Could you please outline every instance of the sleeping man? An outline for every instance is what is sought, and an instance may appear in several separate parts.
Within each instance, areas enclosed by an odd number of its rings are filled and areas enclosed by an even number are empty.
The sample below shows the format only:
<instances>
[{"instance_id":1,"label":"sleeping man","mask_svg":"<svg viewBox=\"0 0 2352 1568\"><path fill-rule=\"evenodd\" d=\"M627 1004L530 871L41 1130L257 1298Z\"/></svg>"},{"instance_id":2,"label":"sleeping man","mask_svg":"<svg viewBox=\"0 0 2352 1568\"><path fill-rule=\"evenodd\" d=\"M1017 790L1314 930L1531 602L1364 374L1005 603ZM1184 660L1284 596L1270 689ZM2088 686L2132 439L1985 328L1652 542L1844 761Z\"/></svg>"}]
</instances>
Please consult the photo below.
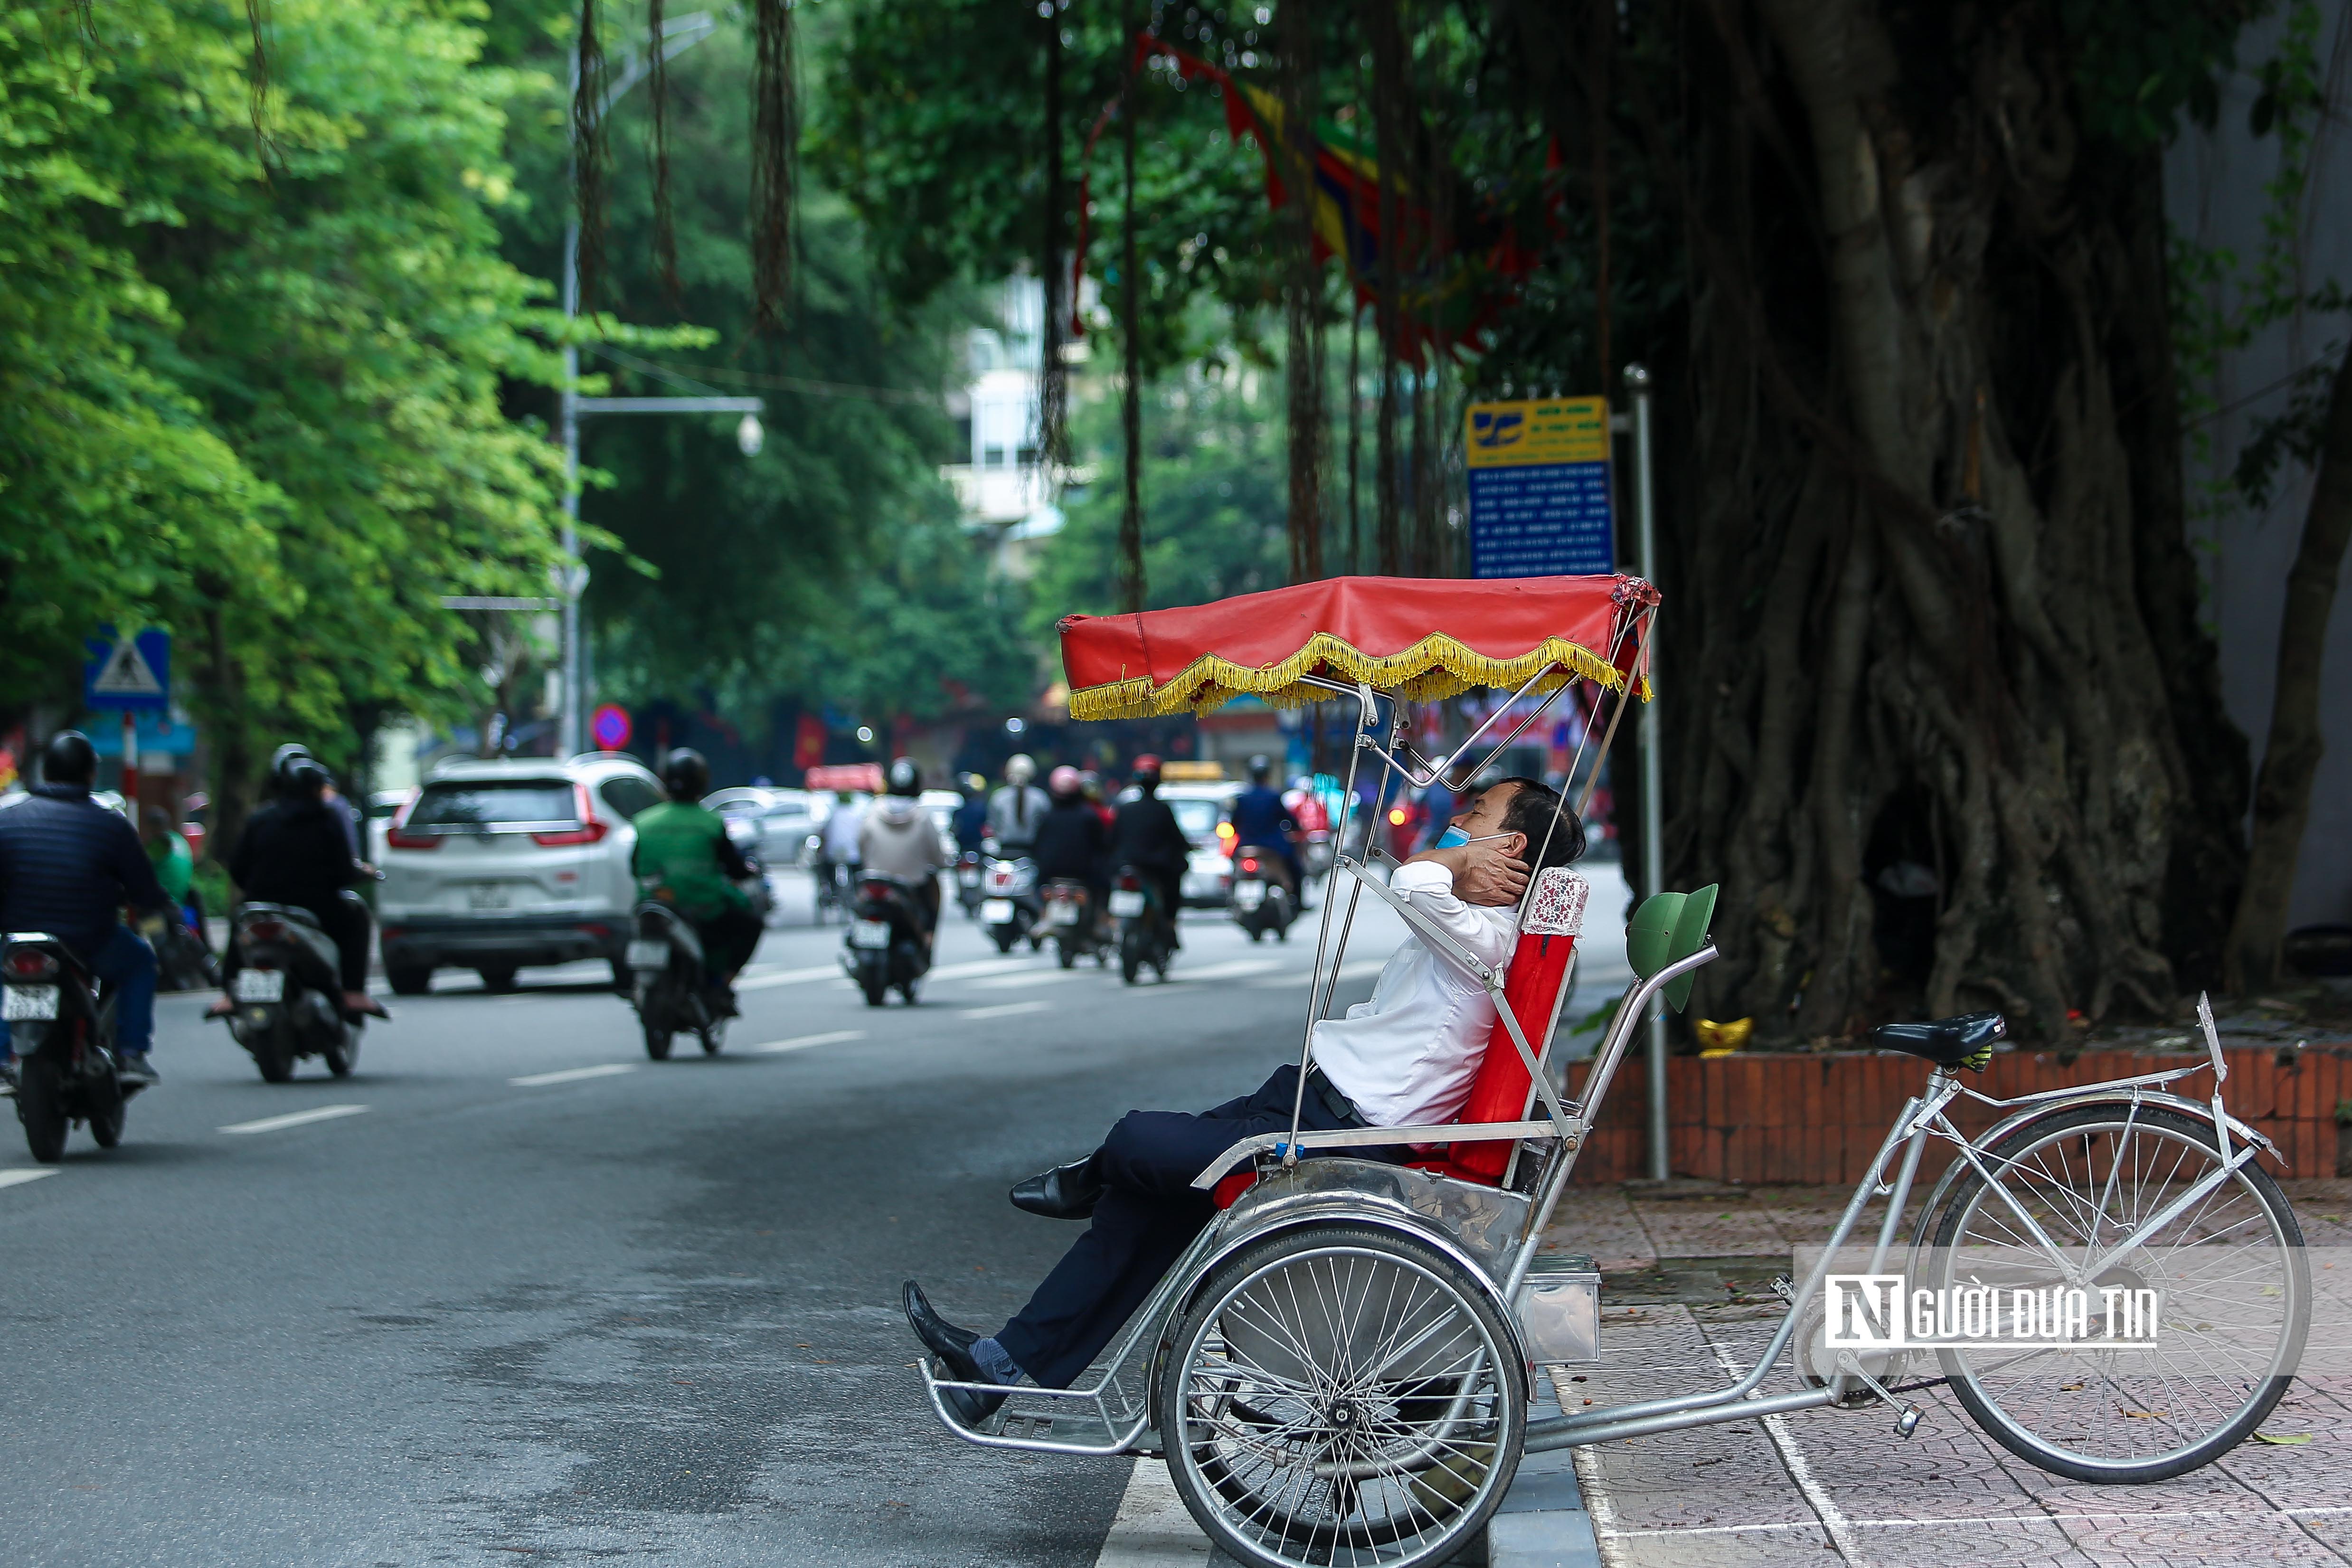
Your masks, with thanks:
<instances>
[{"instance_id":1,"label":"sleeping man","mask_svg":"<svg viewBox=\"0 0 2352 1568\"><path fill-rule=\"evenodd\" d=\"M1497 1015L1489 994L1473 974L1412 934L1388 959L1370 1000L1315 1026L1313 1060L1301 1100L1297 1066L1281 1066L1255 1091L1202 1113L1131 1110L1087 1158L1023 1181L1011 1193L1014 1205L1043 1216L1092 1221L1017 1315L982 1337L938 1317L915 1280L904 1284L904 1310L949 1381L1069 1387L1110 1342L1214 1212L1208 1194L1191 1186L1206 1165L1241 1139L1290 1129L1295 1101L1305 1131L1439 1125L1450 1121L1465 1104ZM1559 813L1559 796L1538 781L1515 777L1493 784L1466 804L1438 845L1413 856L1395 872L1389 886L1484 964L1501 972L1513 952L1517 904L1532 870L1570 863L1584 848L1580 823ZM969 1426L992 1414L1002 1397L943 1389L950 1410ZM1349 1157L1402 1162L1402 1147L1349 1147Z\"/></svg>"}]
</instances>

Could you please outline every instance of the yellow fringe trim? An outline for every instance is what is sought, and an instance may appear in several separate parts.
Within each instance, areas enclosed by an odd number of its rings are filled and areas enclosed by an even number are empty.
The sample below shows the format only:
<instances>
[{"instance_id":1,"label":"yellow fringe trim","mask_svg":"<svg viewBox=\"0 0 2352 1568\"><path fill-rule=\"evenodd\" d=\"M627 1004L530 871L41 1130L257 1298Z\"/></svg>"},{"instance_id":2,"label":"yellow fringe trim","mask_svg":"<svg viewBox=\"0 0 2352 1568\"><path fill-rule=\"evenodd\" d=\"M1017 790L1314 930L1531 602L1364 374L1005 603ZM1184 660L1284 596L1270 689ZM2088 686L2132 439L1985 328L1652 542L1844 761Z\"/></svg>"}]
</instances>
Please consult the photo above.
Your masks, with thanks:
<instances>
[{"instance_id":1,"label":"yellow fringe trim","mask_svg":"<svg viewBox=\"0 0 2352 1568\"><path fill-rule=\"evenodd\" d=\"M1099 721L1211 711L1242 694L1256 695L1277 708L1331 699L1332 693L1300 683L1309 672L1367 684L1382 692L1416 701L1434 700L1475 688L1517 688L1548 665L1559 667L1535 689L1548 692L1577 678L1592 680L1610 689L1622 689L1624 676L1585 647L1561 638L1549 638L1528 653L1510 659L1492 659L1442 634L1433 634L1398 655L1369 657L1332 634L1318 632L1299 651L1271 667L1253 669L1208 654L1196 660L1172 679L1156 688L1148 677L1128 679L1071 692L1068 708L1074 721ZM1635 695L1648 700L1651 683L1640 679Z\"/></svg>"}]
</instances>

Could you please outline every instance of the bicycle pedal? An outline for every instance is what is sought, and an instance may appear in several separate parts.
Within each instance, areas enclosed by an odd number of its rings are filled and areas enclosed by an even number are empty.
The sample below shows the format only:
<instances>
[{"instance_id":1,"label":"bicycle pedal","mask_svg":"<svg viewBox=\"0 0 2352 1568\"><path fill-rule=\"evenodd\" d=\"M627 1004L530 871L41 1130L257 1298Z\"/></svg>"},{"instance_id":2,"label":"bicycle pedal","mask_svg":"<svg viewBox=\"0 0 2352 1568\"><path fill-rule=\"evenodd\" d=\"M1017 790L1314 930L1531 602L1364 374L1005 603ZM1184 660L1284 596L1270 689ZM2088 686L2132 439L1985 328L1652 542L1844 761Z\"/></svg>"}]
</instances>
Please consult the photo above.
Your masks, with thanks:
<instances>
[{"instance_id":1,"label":"bicycle pedal","mask_svg":"<svg viewBox=\"0 0 2352 1568\"><path fill-rule=\"evenodd\" d=\"M1793 1302L1794 1297L1793 1280L1787 1273L1774 1275L1769 1283L1769 1288L1783 1302Z\"/></svg>"},{"instance_id":2,"label":"bicycle pedal","mask_svg":"<svg viewBox=\"0 0 2352 1568\"><path fill-rule=\"evenodd\" d=\"M1916 1405L1907 1405L1897 1417L1895 1426L1895 1433L1899 1437L1907 1439L1914 1436L1924 1416L1925 1411Z\"/></svg>"}]
</instances>

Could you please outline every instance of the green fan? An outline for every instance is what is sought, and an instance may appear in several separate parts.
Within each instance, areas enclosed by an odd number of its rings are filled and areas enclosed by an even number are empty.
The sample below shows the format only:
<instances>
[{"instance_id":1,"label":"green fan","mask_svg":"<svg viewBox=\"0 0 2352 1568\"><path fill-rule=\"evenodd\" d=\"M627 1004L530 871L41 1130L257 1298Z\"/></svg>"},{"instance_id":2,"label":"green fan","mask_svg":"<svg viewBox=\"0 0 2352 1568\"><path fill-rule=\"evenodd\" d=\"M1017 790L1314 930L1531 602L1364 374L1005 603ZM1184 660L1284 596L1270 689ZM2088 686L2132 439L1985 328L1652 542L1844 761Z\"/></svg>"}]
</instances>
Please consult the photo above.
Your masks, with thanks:
<instances>
[{"instance_id":1,"label":"green fan","mask_svg":"<svg viewBox=\"0 0 2352 1568\"><path fill-rule=\"evenodd\" d=\"M1696 953L1703 946L1720 886L1712 884L1692 892L1661 892L1644 900L1636 910L1627 928L1627 957L1637 976L1645 980L1673 963ZM1677 977L1664 991L1668 1005L1678 1012L1685 1006L1696 978L1696 972Z\"/></svg>"}]
</instances>

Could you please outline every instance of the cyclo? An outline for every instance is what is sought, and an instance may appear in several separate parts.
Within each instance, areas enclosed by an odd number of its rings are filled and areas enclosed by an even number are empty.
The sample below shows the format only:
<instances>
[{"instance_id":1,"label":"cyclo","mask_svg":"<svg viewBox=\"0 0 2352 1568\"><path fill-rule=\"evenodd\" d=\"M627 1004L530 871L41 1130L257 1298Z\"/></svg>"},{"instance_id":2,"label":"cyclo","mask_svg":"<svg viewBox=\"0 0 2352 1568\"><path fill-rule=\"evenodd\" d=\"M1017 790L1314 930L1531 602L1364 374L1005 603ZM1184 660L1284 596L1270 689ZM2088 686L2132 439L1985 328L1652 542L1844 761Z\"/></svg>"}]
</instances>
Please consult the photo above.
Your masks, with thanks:
<instances>
[{"instance_id":1,"label":"cyclo","mask_svg":"<svg viewBox=\"0 0 2352 1568\"><path fill-rule=\"evenodd\" d=\"M2011 1451L2060 1476L2105 1483L2162 1480L2209 1462L2243 1440L2283 1396L2303 1353L2312 1292L2301 1231L2275 1180L2255 1163L2273 1146L2223 1106L2225 1063L2205 1010L2209 1063L2001 1101L1969 1086L2007 1029L1996 1013L1880 1027L1873 1041L1931 1063L1802 1278L1777 1282L1789 1310L1757 1363L1723 1387L1537 1417L1529 1410L1538 1369L1601 1363L1600 1279L1588 1258L1543 1251L1548 1226L1634 1032L1657 1004L1679 1008L1716 948L1705 933L1715 890L1653 896L1628 925L1633 983L1615 1008L1575 1098L1563 1095L1547 1054L1571 971L1588 886L1571 871L1547 869L1528 887L1509 964L1489 971L1383 885L1377 848L1337 862L1345 896L1325 898L1301 1071L1331 998L1362 897L1375 898L1486 985L1498 1017L1460 1121L1443 1126L1300 1131L1236 1142L1198 1175L1218 1210L1087 1374L1068 1389L949 1382L921 1363L935 1413L956 1436L983 1447L1079 1456L1158 1457L1201 1528L1237 1562L1271 1565L1442 1563L1470 1542L1505 1497L1523 1454L1818 1407L1895 1406L1899 1436L1916 1429L1930 1363L1974 1420ZM1600 763L1630 703L1644 697L1658 593L1639 578L1601 576L1462 582L1338 579L1201 606L1061 623L1074 719L1203 711L1245 691L1280 705L1338 700L1356 706L1346 809L1385 812L1396 790L1479 773L1463 763L1498 730L1489 762L1572 691ZM1453 756L1424 756L1410 743L1404 705L1475 688L1511 693ZM1906 1241L1901 1221L1931 1142L1953 1156ZM1005 1396L1001 1411L972 1429L953 1419L940 1394L949 1387ZM1948 1113L1964 1097L1999 1111L1987 1131L1964 1136ZM1402 1165L1350 1157L1349 1147L1403 1144L1426 1156ZM2210 1068L2214 1084L2202 1102L2170 1087ZM1853 1241L1874 1198L1885 1212L1864 1242ZM1794 1387L1761 1392L1785 1354ZM1359 770L1378 769L1369 804L1359 805Z\"/></svg>"}]
</instances>

